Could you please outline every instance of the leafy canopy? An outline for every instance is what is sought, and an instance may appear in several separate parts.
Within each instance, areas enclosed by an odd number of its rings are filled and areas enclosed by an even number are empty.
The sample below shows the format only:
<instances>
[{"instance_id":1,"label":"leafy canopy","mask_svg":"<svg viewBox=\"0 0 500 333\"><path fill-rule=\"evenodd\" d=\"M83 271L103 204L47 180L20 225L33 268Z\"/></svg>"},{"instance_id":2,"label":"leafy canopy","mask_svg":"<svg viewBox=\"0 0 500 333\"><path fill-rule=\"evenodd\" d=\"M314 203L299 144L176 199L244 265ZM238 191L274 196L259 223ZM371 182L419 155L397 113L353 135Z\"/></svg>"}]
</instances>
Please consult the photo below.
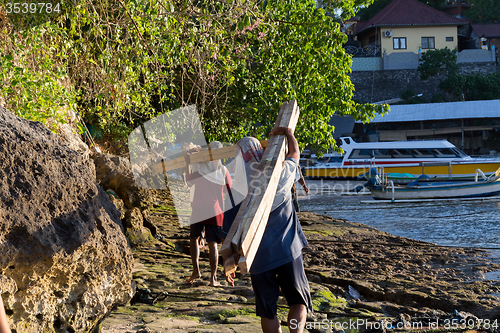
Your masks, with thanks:
<instances>
[{"instance_id":1,"label":"leafy canopy","mask_svg":"<svg viewBox=\"0 0 500 333\"><path fill-rule=\"evenodd\" d=\"M326 150L335 144L328 123L333 114L349 114L358 120L367 121L377 113L387 111L387 106L359 104L352 100L354 88L348 76L352 60L341 47L346 38L341 32L339 23L313 0L279 0L233 1L193 0L189 1L151 0L116 1L112 0L61 0L61 12L35 16L10 15L10 20L0 31L2 82L1 96L12 110L25 118L44 120L66 108L78 111L86 121L114 135L126 136L131 129L160 114L185 105L196 104L209 140L234 141L245 135L266 136L283 102L296 98L302 111L296 133L302 146L307 143ZM353 14L356 7L369 4L374 0L325 1L328 11L339 9L347 16Z\"/></svg>"},{"instance_id":2,"label":"leafy canopy","mask_svg":"<svg viewBox=\"0 0 500 333\"><path fill-rule=\"evenodd\" d=\"M419 71L422 80L426 80L430 78L439 74L450 76L456 74L458 70L457 55L456 56L457 49L451 50L446 47L442 49L429 50L423 53L420 60L420 63L417 69Z\"/></svg>"},{"instance_id":3,"label":"leafy canopy","mask_svg":"<svg viewBox=\"0 0 500 333\"><path fill-rule=\"evenodd\" d=\"M447 101L460 101L483 100L487 100L500 99L500 72L496 72L485 75L475 73L468 75L459 75L450 77L440 82L439 87L447 98Z\"/></svg>"},{"instance_id":4,"label":"leafy canopy","mask_svg":"<svg viewBox=\"0 0 500 333\"><path fill-rule=\"evenodd\" d=\"M466 12L466 17L475 23L491 23L500 22L500 2L496 0L472 0L468 2L472 5Z\"/></svg>"}]
</instances>

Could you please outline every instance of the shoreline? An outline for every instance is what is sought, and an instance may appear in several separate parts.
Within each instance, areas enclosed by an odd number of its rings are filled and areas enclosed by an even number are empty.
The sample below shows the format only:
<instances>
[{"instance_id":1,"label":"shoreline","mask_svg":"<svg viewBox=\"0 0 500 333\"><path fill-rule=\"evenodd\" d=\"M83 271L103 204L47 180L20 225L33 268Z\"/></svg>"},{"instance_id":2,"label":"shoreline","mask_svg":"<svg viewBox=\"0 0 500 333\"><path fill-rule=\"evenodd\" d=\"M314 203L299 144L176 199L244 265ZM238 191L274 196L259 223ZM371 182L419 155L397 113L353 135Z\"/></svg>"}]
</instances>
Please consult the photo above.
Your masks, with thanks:
<instances>
[{"instance_id":1,"label":"shoreline","mask_svg":"<svg viewBox=\"0 0 500 333\"><path fill-rule=\"evenodd\" d=\"M489 251L477 249L448 247L392 235L363 224L345 221L314 213L300 212L299 218L309 244L303 251L305 269L310 283L315 313L308 316L309 325L352 318L361 318L365 326L358 331L366 330L367 323L376 323L382 319L395 325L399 322L415 322L427 318L427 325L437 322L437 328L445 328L446 320L451 320L459 314L483 320L492 320L500 318L499 298L495 294L500 295L500 281L477 280L482 274L500 270L500 266L488 260ZM137 292L131 303L120 307L109 314L101 324L103 333L133 332L250 332L261 331L259 318L255 316L250 276L237 274L235 288L226 285L221 272L221 262L218 277L222 287L210 287L208 281L208 254L206 250L201 253L200 267L204 277L192 284L186 284L184 278L190 275L191 266L188 246L189 242L187 228L180 228L175 214L155 213L152 217L158 229L158 240L149 245L133 248L135 266L133 276ZM286 315L286 303L280 296L278 315L283 326Z\"/></svg>"}]
</instances>

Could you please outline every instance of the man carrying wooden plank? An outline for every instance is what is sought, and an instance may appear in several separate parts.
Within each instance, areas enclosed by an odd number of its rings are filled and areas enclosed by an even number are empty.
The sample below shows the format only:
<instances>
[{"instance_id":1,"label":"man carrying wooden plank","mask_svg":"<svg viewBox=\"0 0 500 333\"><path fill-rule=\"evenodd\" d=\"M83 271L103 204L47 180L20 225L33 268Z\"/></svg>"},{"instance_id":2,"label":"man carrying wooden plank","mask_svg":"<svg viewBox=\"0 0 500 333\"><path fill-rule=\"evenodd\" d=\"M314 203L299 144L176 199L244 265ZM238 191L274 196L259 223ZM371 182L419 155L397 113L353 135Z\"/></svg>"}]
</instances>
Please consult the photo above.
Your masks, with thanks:
<instances>
[{"instance_id":1,"label":"man carrying wooden plank","mask_svg":"<svg viewBox=\"0 0 500 333\"><path fill-rule=\"evenodd\" d=\"M304 271L302 259L302 249L307 243L293 206L291 195L291 187L298 178L297 171L297 166L300 155L298 144L290 128L277 127L269 135L285 135L287 139L288 153L283 164L283 169L279 178L277 190L272 203L271 212L256 254L250 268L252 283L256 298L256 314L261 317L261 325L264 332L281 332L280 324L277 315L277 304L280 287L290 307L288 318L288 325L291 332L302 332L306 320L307 310L313 311L308 281ZM261 152L255 156L263 156ZM254 174L254 178L260 176Z\"/></svg>"},{"instance_id":2,"label":"man carrying wooden plank","mask_svg":"<svg viewBox=\"0 0 500 333\"><path fill-rule=\"evenodd\" d=\"M200 243L205 234L207 240L209 251L209 258L211 270L210 286L220 286L216 276L219 256L217 246L222 240L222 226L224 211L223 197L224 187L230 190L232 182L228 170L222 164L220 160L190 164L190 154L185 155L186 171L187 169L186 178L188 185L195 186L192 202L192 213L190 219L191 223L190 228L190 251L193 267L192 276L186 281L192 283L201 276L199 265L200 247ZM216 141L209 144L210 149L220 149L223 145ZM191 170L194 165L195 169Z\"/></svg>"}]
</instances>

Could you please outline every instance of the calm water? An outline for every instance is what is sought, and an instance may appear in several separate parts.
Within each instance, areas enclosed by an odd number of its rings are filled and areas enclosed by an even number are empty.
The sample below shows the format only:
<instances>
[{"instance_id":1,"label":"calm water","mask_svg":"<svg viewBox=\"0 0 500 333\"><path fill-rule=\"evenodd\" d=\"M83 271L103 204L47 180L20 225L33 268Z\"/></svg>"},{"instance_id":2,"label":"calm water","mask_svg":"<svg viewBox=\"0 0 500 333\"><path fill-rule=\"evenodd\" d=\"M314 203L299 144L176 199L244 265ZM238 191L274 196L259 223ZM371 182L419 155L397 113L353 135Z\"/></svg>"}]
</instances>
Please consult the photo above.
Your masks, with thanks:
<instances>
[{"instance_id":1,"label":"calm water","mask_svg":"<svg viewBox=\"0 0 500 333\"><path fill-rule=\"evenodd\" d=\"M311 190L310 196L299 196L300 210L318 213L353 222L359 222L396 235L447 246L460 246L500 249L500 196L484 201L479 200L469 201L440 201L420 203L362 203L362 201L374 201L370 195L344 196L340 194L363 182L315 181L308 180L307 183Z\"/></svg>"}]
</instances>

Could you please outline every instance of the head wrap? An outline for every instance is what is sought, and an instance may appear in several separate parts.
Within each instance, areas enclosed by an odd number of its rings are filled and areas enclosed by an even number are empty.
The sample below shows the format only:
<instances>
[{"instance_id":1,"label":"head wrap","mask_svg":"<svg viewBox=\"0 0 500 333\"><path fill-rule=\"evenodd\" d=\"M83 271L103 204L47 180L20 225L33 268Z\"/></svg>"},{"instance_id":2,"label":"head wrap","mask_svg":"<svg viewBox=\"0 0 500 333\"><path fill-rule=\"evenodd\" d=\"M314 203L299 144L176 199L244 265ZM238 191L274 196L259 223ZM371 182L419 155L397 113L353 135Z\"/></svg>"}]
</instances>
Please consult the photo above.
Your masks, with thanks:
<instances>
[{"instance_id":1,"label":"head wrap","mask_svg":"<svg viewBox=\"0 0 500 333\"><path fill-rule=\"evenodd\" d=\"M262 158L263 154L263 149L260 143L260 141L253 137L245 137L238 141L237 146L239 146L245 165L245 169L248 183L252 180L257 169L257 167Z\"/></svg>"},{"instance_id":2,"label":"head wrap","mask_svg":"<svg viewBox=\"0 0 500 333\"><path fill-rule=\"evenodd\" d=\"M232 189L235 203L237 204L244 200L248 193L250 188L252 188L252 182L257 175L256 171L259 163L263 155L263 149L260 143L256 138L250 137L245 137L238 141L235 147L235 158L231 163L227 165L229 171L232 177Z\"/></svg>"},{"instance_id":3,"label":"head wrap","mask_svg":"<svg viewBox=\"0 0 500 333\"><path fill-rule=\"evenodd\" d=\"M225 181L226 169L222 164L220 160L213 160L215 161L193 163L193 172L199 172L201 176L213 183L220 185L225 185ZM224 147L219 141L214 141L209 144L209 149L218 149Z\"/></svg>"}]
</instances>

